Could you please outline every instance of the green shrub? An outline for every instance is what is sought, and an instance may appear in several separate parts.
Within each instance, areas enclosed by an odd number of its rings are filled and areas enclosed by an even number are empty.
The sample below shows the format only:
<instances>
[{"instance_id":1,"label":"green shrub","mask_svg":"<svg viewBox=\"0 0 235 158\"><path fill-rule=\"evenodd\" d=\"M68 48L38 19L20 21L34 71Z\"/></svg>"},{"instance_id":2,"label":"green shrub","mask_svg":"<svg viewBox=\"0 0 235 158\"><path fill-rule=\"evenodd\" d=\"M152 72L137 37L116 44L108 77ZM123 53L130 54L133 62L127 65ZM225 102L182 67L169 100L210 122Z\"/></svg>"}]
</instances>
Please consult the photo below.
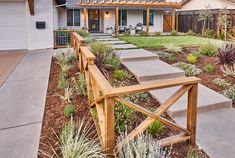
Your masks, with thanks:
<instances>
[{"instance_id":1,"label":"green shrub","mask_svg":"<svg viewBox=\"0 0 235 158\"><path fill-rule=\"evenodd\" d=\"M106 156L103 152L101 146L99 142L99 139L92 135L94 135L93 129L91 125L85 123L84 119L83 118L78 124L78 126L75 126L74 122L70 121L63 129L59 137L60 138L59 149L61 150L61 154L63 158L105 158Z\"/></svg>"},{"instance_id":2,"label":"green shrub","mask_svg":"<svg viewBox=\"0 0 235 158\"><path fill-rule=\"evenodd\" d=\"M187 57L187 61L191 64L195 64L197 61L197 57L192 54L189 54Z\"/></svg>"},{"instance_id":3,"label":"green shrub","mask_svg":"<svg viewBox=\"0 0 235 158\"><path fill-rule=\"evenodd\" d=\"M80 74L79 77L80 86L80 90L82 95L85 96L87 95L87 86L86 79L84 74Z\"/></svg>"},{"instance_id":4,"label":"green shrub","mask_svg":"<svg viewBox=\"0 0 235 158\"><path fill-rule=\"evenodd\" d=\"M186 72L184 73L188 76L194 76L199 75L202 71L202 70L198 68L194 65L181 62L177 63L172 65L176 67L177 67L182 70Z\"/></svg>"},{"instance_id":5,"label":"green shrub","mask_svg":"<svg viewBox=\"0 0 235 158\"><path fill-rule=\"evenodd\" d=\"M98 42L94 42L90 44L90 50L96 57L95 64L99 67L103 66L107 58L111 56L113 53L114 55L114 50L112 46L102 43Z\"/></svg>"},{"instance_id":6,"label":"green shrub","mask_svg":"<svg viewBox=\"0 0 235 158\"><path fill-rule=\"evenodd\" d=\"M226 80L224 79L216 78L218 79L215 79L211 82L214 84L222 88L226 89L232 86L232 84Z\"/></svg>"},{"instance_id":7,"label":"green shrub","mask_svg":"<svg viewBox=\"0 0 235 158\"><path fill-rule=\"evenodd\" d=\"M178 36L178 32L175 30L174 30L169 34L172 36Z\"/></svg>"},{"instance_id":8,"label":"green shrub","mask_svg":"<svg viewBox=\"0 0 235 158\"><path fill-rule=\"evenodd\" d=\"M117 81L119 81L123 79L127 76L126 72L125 72L121 70L115 70L114 72L114 76Z\"/></svg>"},{"instance_id":9,"label":"green shrub","mask_svg":"<svg viewBox=\"0 0 235 158\"><path fill-rule=\"evenodd\" d=\"M208 73L210 73L214 72L214 68L215 69L213 64L209 63L204 66L204 71Z\"/></svg>"},{"instance_id":10,"label":"green shrub","mask_svg":"<svg viewBox=\"0 0 235 158\"><path fill-rule=\"evenodd\" d=\"M149 34L145 31L139 31L138 34L140 34L142 36L147 36Z\"/></svg>"},{"instance_id":11,"label":"green shrub","mask_svg":"<svg viewBox=\"0 0 235 158\"><path fill-rule=\"evenodd\" d=\"M119 158L170 158L172 148L168 148L162 149L157 141L154 141L152 137L148 135L140 134L139 134L136 139L131 140L127 143L122 146L123 147L117 150L117 154ZM127 134L123 134L122 136L118 138L118 142L121 142Z\"/></svg>"},{"instance_id":12,"label":"green shrub","mask_svg":"<svg viewBox=\"0 0 235 158\"><path fill-rule=\"evenodd\" d=\"M197 34L190 29L186 34L188 36L195 36Z\"/></svg>"},{"instance_id":13,"label":"green shrub","mask_svg":"<svg viewBox=\"0 0 235 158\"><path fill-rule=\"evenodd\" d=\"M190 53L197 58L199 58L201 56L200 52L192 52L194 53Z\"/></svg>"},{"instance_id":14,"label":"green shrub","mask_svg":"<svg viewBox=\"0 0 235 158\"><path fill-rule=\"evenodd\" d=\"M135 117L135 115L134 111L123 104L119 103L120 102L115 102L115 129L116 133L124 132L127 131L128 127L132 126L133 125L133 121Z\"/></svg>"},{"instance_id":15,"label":"green shrub","mask_svg":"<svg viewBox=\"0 0 235 158\"><path fill-rule=\"evenodd\" d=\"M166 44L168 45L164 45L164 46L169 53L177 53L182 52L182 48L181 47L174 44Z\"/></svg>"},{"instance_id":16,"label":"green shrub","mask_svg":"<svg viewBox=\"0 0 235 158\"><path fill-rule=\"evenodd\" d=\"M214 30L211 30L207 29L203 32L202 36L205 37L210 38L214 38L215 37Z\"/></svg>"},{"instance_id":17,"label":"green shrub","mask_svg":"<svg viewBox=\"0 0 235 158\"><path fill-rule=\"evenodd\" d=\"M202 55L210 56L211 57L216 55L217 51L217 47L211 43L209 41L208 43L201 46L200 45L200 49L199 50Z\"/></svg>"},{"instance_id":18,"label":"green shrub","mask_svg":"<svg viewBox=\"0 0 235 158\"><path fill-rule=\"evenodd\" d=\"M160 134L163 128L163 126L160 121L156 120L158 121L154 121L154 123L149 127L148 132L153 136Z\"/></svg>"},{"instance_id":19,"label":"green shrub","mask_svg":"<svg viewBox=\"0 0 235 158\"><path fill-rule=\"evenodd\" d=\"M168 61L170 62L174 62L176 59L174 54L170 54L167 58Z\"/></svg>"},{"instance_id":20,"label":"green shrub","mask_svg":"<svg viewBox=\"0 0 235 158\"><path fill-rule=\"evenodd\" d=\"M225 96L230 99L231 99L234 104L235 102L235 86L231 87L228 89L224 91L223 92L224 96Z\"/></svg>"},{"instance_id":21,"label":"green shrub","mask_svg":"<svg viewBox=\"0 0 235 158\"><path fill-rule=\"evenodd\" d=\"M139 93L131 95L130 95L124 98L127 100L136 104L139 104L141 102L147 102L150 98L148 94L146 93Z\"/></svg>"},{"instance_id":22,"label":"green shrub","mask_svg":"<svg viewBox=\"0 0 235 158\"><path fill-rule=\"evenodd\" d=\"M64 109L64 114L66 117L70 117L75 113L75 109L73 105L71 104L67 104Z\"/></svg>"},{"instance_id":23,"label":"green shrub","mask_svg":"<svg viewBox=\"0 0 235 158\"><path fill-rule=\"evenodd\" d=\"M86 36L88 37L84 37L85 42L88 44L89 44L95 41L94 37L90 36Z\"/></svg>"},{"instance_id":24,"label":"green shrub","mask_svg":"<svg viewBox=\"0 0 235 158\"><path fill-rule=\"evenodd\" d=\"M74 89L69 87L66 87L64 90L64 95L62 95L58 94L58 95L63 102L67 103L71 103L72 96L74 91Z\"/></svg>"},{"instance_id":25,"label":"green shrub","mask_svg":"<svg viewBox=\"0 0 235 158\"><path fill-rule=\"evenodd\" d=\"M187 158L199 158L198 154L197 154L196 150L194 150L191 148L190 148L187 154Z\"/></svg>"},{"instance_id":26,"label":"green shrub","mask_svg":"<svg viewBox=\"0 0 235 158\"><path fill-rule=\"evenodd\" d=\"M131 35L127 32L126 32L122 35L126 37L130 36Z\"/></svg>"},{"instance_id":27,"label":"green shrub","mask_svg":"<svg viewBox=\"0 0 235 158\"><path fill-rule=\"evenodd\" d=\"M155 51L157 52L153 52L160 57L162 59L169 57L171 55L169 53L161 51Z\"/></svg>"},{"instance_id":28,"label":"green shrub","mask_svg":"<svg viewBox=\"0 0 235 158\"><path fill-rule=\"evenodd\" d=\"M57 88L61 89L65 89L68 85L66 79L64 78L60 78L57 84Z\"/></svg>"},{"instance_id":29,"label":"green shrub","mask_svg":"<svg viewBox=\"0 0 235 158\"><path fill-rule=\"evenodd\" d=\"M118 70L120 67L121 63L119 57L114 54L113 54L109 56L108 56L105 61L105 65L111 66L114 70Z\"/></svg>"},{"instance_id":30,"label":"green shrub","mask_svg":"<svg viewBox=\"0 0 235 158\"><path fill-rule=\"evenodd\" d=\"M83 30L80 30L76 32L80 35L80 36L84 38L90 36L90 33Z\"/></svg>"},{"instance_id":31,"label":"green shrub","mask_svg":"<svg viewBox=\"0 0 235 158\"><path fill-rule=\"evenodd\" d=\"M157 31L156 33L155 31L155 36L160 36L161 34L161 32Z\"/></svg>"}]
</instances>

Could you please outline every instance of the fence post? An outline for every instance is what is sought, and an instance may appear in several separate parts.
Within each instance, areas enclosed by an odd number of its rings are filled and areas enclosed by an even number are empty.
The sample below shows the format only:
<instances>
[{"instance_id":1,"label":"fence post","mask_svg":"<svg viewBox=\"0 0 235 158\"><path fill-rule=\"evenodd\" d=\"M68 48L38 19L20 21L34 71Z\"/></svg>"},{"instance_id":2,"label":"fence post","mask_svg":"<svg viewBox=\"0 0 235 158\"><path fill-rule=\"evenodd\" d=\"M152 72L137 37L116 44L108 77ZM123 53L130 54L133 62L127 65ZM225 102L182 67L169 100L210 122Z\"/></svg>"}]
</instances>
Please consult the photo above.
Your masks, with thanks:
<instances>
[{"instance_id":1,"label":"fence post","mask_svg":"<svg viewBox=\"0 0 235 158\"><path fill-rule=\"evenodd\" d=\"M114 129L115 121L114 111L115 105L114 98L105 98L105 128L104 133L105 131L104 138L104 145L106 153L111 156L114 154L115 137L115 133Z\"/></svg>"},{"instance_id":2,"label":"fence post","mask_svg":"<svg viewBox=\"0 0 235 158\"><path fill-rule=\"evenodd\" d=\"M194 84L193 84L192 88L188 91L188 100L187 117L187 129L191 132L191 136L190 143L193 147L194 146L196 145L196 131L197 115L197 107L198 91L198 83Z\"/></svg>"}]
</instances>

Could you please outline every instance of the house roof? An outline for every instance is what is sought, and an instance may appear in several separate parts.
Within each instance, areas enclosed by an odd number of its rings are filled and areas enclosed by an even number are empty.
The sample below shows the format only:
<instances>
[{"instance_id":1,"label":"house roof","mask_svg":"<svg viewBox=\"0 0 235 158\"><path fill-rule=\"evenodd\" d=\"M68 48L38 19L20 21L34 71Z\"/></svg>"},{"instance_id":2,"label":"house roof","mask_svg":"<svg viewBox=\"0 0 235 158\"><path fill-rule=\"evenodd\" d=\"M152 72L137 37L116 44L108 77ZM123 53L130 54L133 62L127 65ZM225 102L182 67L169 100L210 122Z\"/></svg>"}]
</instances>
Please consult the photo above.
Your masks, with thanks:
<instances>
[{"instance_id":1,"label":"house roof","mask_svg":"<svg viewBox=\"0 0 235 158\"><path fill-rule=\"evenodd\" d=\"M182 0L180 3L182 6L186 4L190 1L192 0ZM219 0L222 1L229 3L234 3L235 5L235 0Z\"/></svg>"},{"instance_id":2,"label":"house roof","mask_svg":"<svg viewBox=\"0 0 235 158\"><path fill-rule=\"evenodd\" d=\"M167 2L164 0L68 0L67 5L68 8L86 7L116 7L116 6L120 7L139 8L145 7L156 8L181 8L181 4L180 4L176 2Z\"/></svg>"}]
</instances>

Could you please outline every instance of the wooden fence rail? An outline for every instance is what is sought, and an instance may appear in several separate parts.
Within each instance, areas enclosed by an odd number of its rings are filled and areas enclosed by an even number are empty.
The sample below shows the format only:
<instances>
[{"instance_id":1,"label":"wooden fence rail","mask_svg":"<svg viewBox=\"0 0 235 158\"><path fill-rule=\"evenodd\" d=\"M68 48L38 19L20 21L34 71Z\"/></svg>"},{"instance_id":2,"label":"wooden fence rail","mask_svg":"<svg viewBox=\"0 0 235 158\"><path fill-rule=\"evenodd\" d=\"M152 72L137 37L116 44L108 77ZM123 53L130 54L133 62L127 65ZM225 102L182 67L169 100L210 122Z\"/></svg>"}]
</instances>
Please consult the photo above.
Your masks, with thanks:
<instances>
[{"instance_id":1,"label":"wooden fence rail","mask_svg":"<svg viewBox=\"0 0 235 158\"><path fill-rule=\"evenodd\" d=\"M123 87L119 88L113 88L98 68L94 63L95 57L89 50L85 45L85 40L75 32L71 34L71 46L75 49L77 56L78 65L81 73L85 74L87 85L87 94L90 105L91 108L95 108L97 112L98 121L97 122L97 130L100 137L102 146L107 153L108 154L113 155L114 150L121 148L124 144L133 139L139 134L144 131L156 120L158 120L166 126L173 128L177 131L179 131L179 134L160 140L161 146L165 146L184 141L189 141L192 146L196 146L196 125L198 85L200 79L193 77L185 77L167 81L155 83L149 83ZM115 121L114 111L115 107L115 102L119 102L134 110L142 113L148 116L145 120L124 138L119 144L115 144L116 140L114 129ZM153 112L151 112L138 105L124 99L123 96L142 92L146 92L151 90L167 88L177 86L183 86L171 96L158 108ZM187 123L187 128L182 127L162 117L162 114L168 110L175 102L183 96L188 91Z\"/></svg>"}]
</instances>

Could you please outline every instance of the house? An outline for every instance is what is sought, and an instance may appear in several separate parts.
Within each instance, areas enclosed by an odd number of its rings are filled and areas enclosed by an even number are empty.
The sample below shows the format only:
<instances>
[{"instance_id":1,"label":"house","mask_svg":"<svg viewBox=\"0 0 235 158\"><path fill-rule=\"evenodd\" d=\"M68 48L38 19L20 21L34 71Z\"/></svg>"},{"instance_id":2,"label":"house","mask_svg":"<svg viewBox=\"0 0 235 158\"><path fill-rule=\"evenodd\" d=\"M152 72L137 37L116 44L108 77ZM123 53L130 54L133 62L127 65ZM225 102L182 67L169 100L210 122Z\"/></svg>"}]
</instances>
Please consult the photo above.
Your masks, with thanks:
<instances>
[{"instance_id":1,"label":"house","mask_svg":"<svg viewBox=\"0 0 235 158\"><path fill-rule=\"evenodd\" d=\"M231 19L232 27L235 27L235 0L181 0L183 1L178 0L178 2L182 5L181 9L177 11L178 17L176 21L178 22L177 27L178 31L181 32L186 32L191 29L195 32L200 33L202 30L202 22L198 21L198 16L199 18L200 11L204 10L207 5L212 11L213 16L213 20L207 24L206 28L207 27L215 32L219 33L218 21L218 17L220 13L220 10L224 8L228 9Z\"/></svg>"},{"instance_id":2,"label":"house","mask_svg":"<svg viewBox=\"0 0 235 158\"><path fill-rule=\"evenodd\" d=\"M169 27L164 27L164 15L169 19L175 19L175 9L179 9L181 7L180 3L163 0L86 0L42 0L0 0L0 50L19 49L26 49L30 50L35 49L39 49L52 48L54 39L53 35L53 31L59 29L84 29L90 32L102 32L107 33L108 28L112 33L116 32L117 33L120 28L125 29L130 27L135 28L138 23L143 24L143 30L147 32L153 32L160 31L158 32L169 31L175 29L174 21Z\"/></svg>"}]
</instances>

